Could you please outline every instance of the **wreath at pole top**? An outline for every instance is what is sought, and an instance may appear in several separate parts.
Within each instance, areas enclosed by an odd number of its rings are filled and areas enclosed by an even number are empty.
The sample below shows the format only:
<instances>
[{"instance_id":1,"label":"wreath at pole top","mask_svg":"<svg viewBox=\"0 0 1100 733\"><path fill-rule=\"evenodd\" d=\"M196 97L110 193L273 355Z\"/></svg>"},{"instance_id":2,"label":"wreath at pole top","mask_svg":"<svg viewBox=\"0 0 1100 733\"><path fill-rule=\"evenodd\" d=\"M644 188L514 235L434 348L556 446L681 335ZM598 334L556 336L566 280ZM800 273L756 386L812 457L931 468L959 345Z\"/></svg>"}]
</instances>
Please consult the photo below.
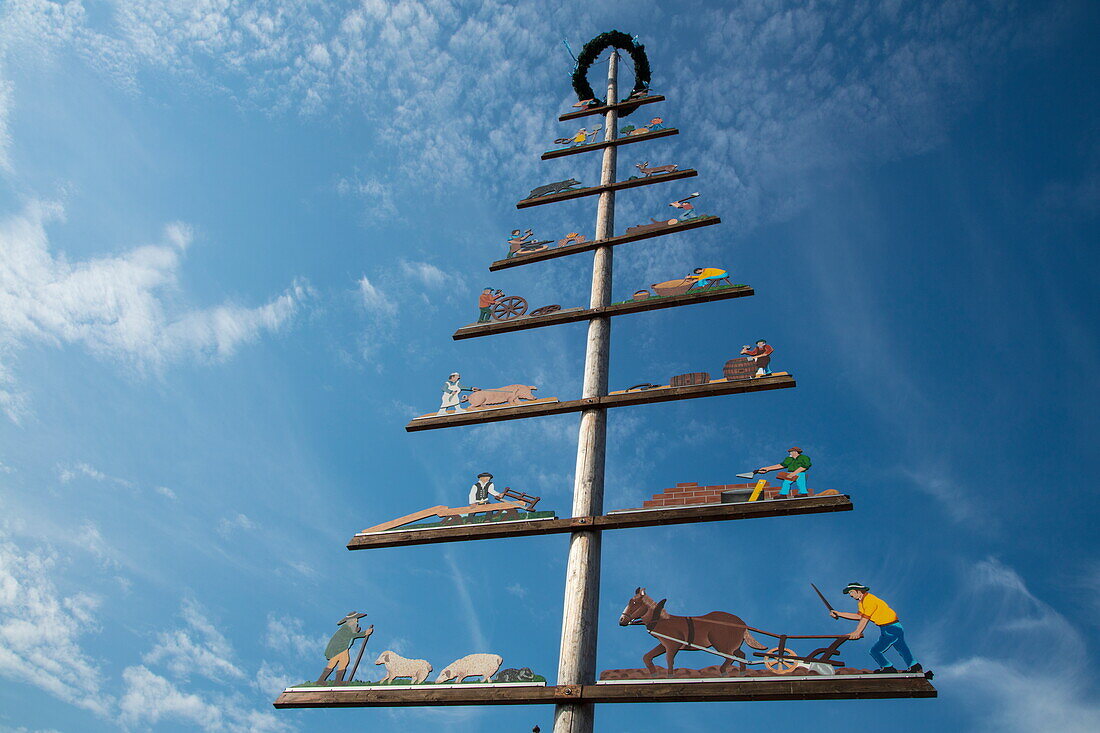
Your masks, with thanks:
<instances>
[{"instance_id":1,"label":"wreath at pole top","mask_svg":"<svg viewBox=\"0 0 1100 733\"><path fill-rule=\"evenodd\" d=\"M577 60L577 64L572 77L572 84L579 101L593 100L592 106L599 106L603 103L597 98L587 79L587 74L590 66L606 48L612 47L626 51L630 55L635 71L635 80L630 97L643 96L648 92L650 81L650 66L644 45L638 44L630 35L616 30L600 34L589 41L583 48ZM620 116L627 116L637 109L637 104L620 109Z\"/></svg>"}]
</instances>

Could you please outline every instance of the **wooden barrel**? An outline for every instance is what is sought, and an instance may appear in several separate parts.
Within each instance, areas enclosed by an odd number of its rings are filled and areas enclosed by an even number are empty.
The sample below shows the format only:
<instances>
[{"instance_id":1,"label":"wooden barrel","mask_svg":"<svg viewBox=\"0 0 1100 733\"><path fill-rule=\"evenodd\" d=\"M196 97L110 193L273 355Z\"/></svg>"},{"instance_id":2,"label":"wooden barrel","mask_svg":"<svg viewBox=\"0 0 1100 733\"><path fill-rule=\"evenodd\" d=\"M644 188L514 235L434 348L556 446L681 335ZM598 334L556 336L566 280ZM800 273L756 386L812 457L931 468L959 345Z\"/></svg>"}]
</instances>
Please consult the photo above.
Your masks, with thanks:
<instances>
[{"instance_id":1,"label":"wooden barrel","mask_svg":"<svg viewBox=\"0 0 1100 733\"><path fill-rule=\"evenodd\" d=\"M739 357L728 360L723 367L723 374L726 379L733 380L751 378L756 372L756 364L748 357Z\"/></svg>"},{"instance_id":2,"label":"wooden barrel","mask_svg":"<svg viewBox=\"0 0 1100 733\"><path fill-rule=\"evenodd\" d=\"M689 373L673 376L670 380L670 386L676 387L706 384L710 382L710 377L709 373L703 372L697 373Z\"/></svg>"}]
</instances>

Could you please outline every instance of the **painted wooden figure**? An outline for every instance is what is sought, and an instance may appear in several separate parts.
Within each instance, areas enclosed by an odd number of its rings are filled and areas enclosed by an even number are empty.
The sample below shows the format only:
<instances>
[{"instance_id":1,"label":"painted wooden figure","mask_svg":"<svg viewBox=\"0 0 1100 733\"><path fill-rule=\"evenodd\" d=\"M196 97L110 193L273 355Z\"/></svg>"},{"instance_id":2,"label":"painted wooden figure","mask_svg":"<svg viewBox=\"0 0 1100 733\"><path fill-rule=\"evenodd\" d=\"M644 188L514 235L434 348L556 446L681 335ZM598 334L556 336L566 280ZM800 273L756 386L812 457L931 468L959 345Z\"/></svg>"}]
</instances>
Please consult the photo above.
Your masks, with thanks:
<instances>
[{"instance_id":1,"label":"painted wooden figure","mask_svg":"<svg viewBox=\"0 0 1100 733\"><path fill-rule=\"evenodd\" d=\"M788 497L793 484L796 488L795 496L809 496L809 491L806 484L807 473L813 463L800 447L794 446L788 449L788 457L778 464L762 467L755 470L755 474L765 474L771 471L779 471L776 477L783 481L781 489L777 498L784 499Z\"/></svg>"},{"instance_id":2,"label":"painted wooden figure","mask_svg":"<svg viewBox=\"0 0 1100 733\"><path fill-rule=\"evenodd\" d=\"M771 356L774 350L764 339L758 339L754 348L748 345L744 345L740 351L740 354L752 357L757 369L755 377L763 377L771 374L770 364Z\"/></svg>"},{"instance_id":3,"label":"painted wooden figure","mask_svg":"<svg viewBox=\"0 0 1100 733\"><path fill-rule=\"evenodd\" d=\"M469 504L488 504L490 495L499 501L503 501L503 494L497 491L493 479L493 474L486 472L478 473L477 480L471 487L469 494Z\"/></svg>"},{"instance_id":4,"label":"painted wooden figure","mask_svg":"<svg viewBox=\"0 0 1100 733\"><path fill-rule=\"evenodd\" d=\"M317 682L324 682L335 669L336 673L335 682L344 682L344 676L350 661L350 649L356 640L363 639L363 649L373 631L373 625L364 631L359 628L358 619L365 617L366 613L351 612L337 623L338 630L331 638L325 650L325 655L327 662L323 672ZM352 677L356 671L353 666ZM358 656L362 657L362 649Z\"/></svg>"},{"instance_id":5,"label":"painted wooden figure","mask_svg":"<svg viewBox=\"0 0 1100 733\"><path fill-rule=\"evenodd\" d=\"M841 591L858 602L857 613L840 612L833 609L825 602L833 619L843 618L858 621L856 629L847 636L852 640L860 639L868 623L872 623L879 627L880 635L869 653L878 665L873 673L880 674L898 673L897 669L888 663L884 653L892 647L900 656L908 673L924 672L922 665L915 660L905 640L904 631L898 616L886 602L870 593L870 588L857 582L851 582Z\"/></svg>"}]
</instances>

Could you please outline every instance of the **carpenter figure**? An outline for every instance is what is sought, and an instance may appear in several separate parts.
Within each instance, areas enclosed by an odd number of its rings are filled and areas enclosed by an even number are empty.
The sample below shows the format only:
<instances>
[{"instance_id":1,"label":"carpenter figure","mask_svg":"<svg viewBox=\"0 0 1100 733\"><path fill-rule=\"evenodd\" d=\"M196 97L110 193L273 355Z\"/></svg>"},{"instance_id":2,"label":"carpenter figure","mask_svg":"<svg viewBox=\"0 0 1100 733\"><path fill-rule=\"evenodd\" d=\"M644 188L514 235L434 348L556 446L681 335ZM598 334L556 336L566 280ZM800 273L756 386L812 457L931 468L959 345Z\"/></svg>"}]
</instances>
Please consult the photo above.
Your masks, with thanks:
<instances>
[{"instance_id":1,"label":"carpenter figure","mask_svg":"<svg viewBox=\"0 0 1100 733\"><path fill-rule=\"evenodd\" d=\"M886 602L870 593L869 587L852 581L845 587L843 592L858 601L858 613L830 611L832 618L842 618L859 621L856 629L848 635L853 640L861 638L869 621L879 627L880 637L870 650L871 656L879 667L873 671L877 674L897 673L899 671L889 664L884 652L893 647L899 654L906 667L905 672L914 673L923 672L923 668L914 658L904 638L904 630L897 615Z\"/></svg>"},{"instance_id":2,"label":"carpenter figure","mask_svg":"<svg viewBox=\"0 0 1100 733\"><path fill-rule=\"evenodd\" d=\"M754 377L763 377L771 374L770 364L771 356L774 350L764 339L756 340L756 346L753 348L747 345L743 346L739 353L752 357L757 367Z\"/></svg>"},{"instance_id":3,"label":"carpenter figure","mask_svg":"<svg viewBox=\"0 0 1100 733\"><path fill-rule=\"evenodd\" d=\"M793 483L796 488L796 495L808 496L809 494L806 484L806 473L812 465L810 458L804 454L801 448L795 446L788 449L788 456L779 464L756 469L755 473L766 473L770 471L786 471L788 476L782 483L779 498L787 498Z\"/></svg>"},{"instance_id":4,"label":"carpenter figure","mask_svg":"<svg viewBox=\"0 0 1100 733\"><path fill-rule=\"evenodd\" d=\"M358 619L368 615L364 613L351 612L338 622L338 630L331 638L325 650L325 656L328 661L318 682L324 682L335 668L336 673L335 682L344 681L344 676L350 660L350 648L357 639L364 638L364 645L373 632L373 624L365 631L360 630Z\"/></svg>"},{"instance_id":5,"label":"carpenter figure","mask_svg":"<svg viewBox=\"0 0 1100 733\"><path fill-rule=\"evenodd\" d=\"M503 499L503 495L497 491L493 482L493 474L486 472L478 474L476 482L472 485L469 495L469 504L484 504L488 503L490 495L499 501Z\"/></svg>"}]
</instances>

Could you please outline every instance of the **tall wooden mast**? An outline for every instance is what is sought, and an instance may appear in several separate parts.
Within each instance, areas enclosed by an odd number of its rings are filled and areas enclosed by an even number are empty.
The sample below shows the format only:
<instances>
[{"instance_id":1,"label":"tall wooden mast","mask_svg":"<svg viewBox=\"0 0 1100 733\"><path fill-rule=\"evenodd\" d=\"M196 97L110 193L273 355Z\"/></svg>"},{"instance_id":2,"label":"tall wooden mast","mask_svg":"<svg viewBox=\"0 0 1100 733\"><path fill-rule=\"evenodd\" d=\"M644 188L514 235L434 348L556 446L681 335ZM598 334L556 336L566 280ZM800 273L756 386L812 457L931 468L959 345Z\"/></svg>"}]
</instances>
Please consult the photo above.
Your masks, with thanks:
<instances>
[{"instance_id":1,"label":"tall wooden mast","mask_svg":"<svg viewBox=\"0 0 1100 733\"><path fill-rule=\"evenodd\" d=\"M592 527L571 533L565 583L564 605L558 676L559 684L571 685L590 684L595 682L601 554L601 534ZM606 443L606 408L598 406L581 412L574 484L573 516L597 516L603 513ZM604 397L608 392L611 320L605 316L591 319L588 327L582 394L582 399ZM607 307L611 302L613 247L603 246L595 249L590 300L590 308ZM594 705L570 702L557 705L555 713L554 733L588 733L593 730ZM619 115L613 105L617 100L617 52L612 51L608 63L607 101L609 108L605 117L605 141L615 140ZM595 232L596 241L614 237L615 190L605 190L599 196ZM617 146L608 146L603 151L601 186L607 186L617 181Z\"/></svg>"}]
</instances>

